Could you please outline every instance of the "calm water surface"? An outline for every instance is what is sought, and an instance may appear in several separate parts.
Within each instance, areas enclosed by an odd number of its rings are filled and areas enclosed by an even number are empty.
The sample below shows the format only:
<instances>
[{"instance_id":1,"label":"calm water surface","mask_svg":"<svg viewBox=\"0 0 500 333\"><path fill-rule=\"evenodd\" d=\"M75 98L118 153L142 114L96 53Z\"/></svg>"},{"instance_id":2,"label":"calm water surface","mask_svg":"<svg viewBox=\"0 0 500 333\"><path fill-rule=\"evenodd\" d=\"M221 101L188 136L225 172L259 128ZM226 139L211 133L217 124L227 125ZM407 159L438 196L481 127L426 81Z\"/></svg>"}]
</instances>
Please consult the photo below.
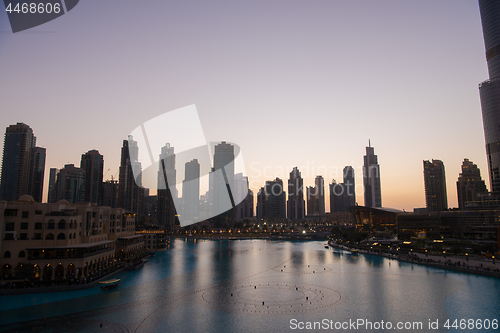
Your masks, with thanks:
<instances>
[{"instance_id":1,"label":"calm water surface","mask_svg":"<svg viewBox=\"0 0 500 333\"><path fill-rule=\"evenodd\" d=\"M119 274L122 284L117 290L102 291L97 287L81 291L5 296L0 297L0 331L14 330L57 332L275 332L299 331L291 322L346 322L360 320L376 323L422 322L423 329L401 330L407 332L444 332L443 324L449 319L500 319L500 279L442 270L370 255L356 255L324 248L324 242L302 242L257 240L215 241L172 239L169 250L157 253L141 270ZM363 326L344 331L357 332L376 331ZM456 332L492 332L495 330L472 330L449 329ZM439 330L429 330L428 321L439 323ZM399 331L378 328L377 332Z\"/></svg>"}]
</instances>

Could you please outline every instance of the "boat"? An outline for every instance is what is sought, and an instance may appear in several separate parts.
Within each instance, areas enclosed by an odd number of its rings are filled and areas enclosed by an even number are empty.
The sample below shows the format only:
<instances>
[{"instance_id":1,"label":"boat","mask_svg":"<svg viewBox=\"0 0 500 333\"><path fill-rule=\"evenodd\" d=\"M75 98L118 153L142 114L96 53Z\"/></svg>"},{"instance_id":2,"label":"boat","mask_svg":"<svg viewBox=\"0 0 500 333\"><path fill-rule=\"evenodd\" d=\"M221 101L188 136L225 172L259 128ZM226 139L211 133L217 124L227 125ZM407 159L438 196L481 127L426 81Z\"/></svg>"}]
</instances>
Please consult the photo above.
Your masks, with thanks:
<instances>
[{"instance_id":1,"label":"boat","mask_svg":"<svg viewBox=\"0 0 500 333\"><path fill-rule=\"evenodd\" d=\"M99 283L101 290L108 290L117 288L121 284L121 280L119 279L114 279L110 280L104 281L99 282Z\"/></svg>"}]
</instances>

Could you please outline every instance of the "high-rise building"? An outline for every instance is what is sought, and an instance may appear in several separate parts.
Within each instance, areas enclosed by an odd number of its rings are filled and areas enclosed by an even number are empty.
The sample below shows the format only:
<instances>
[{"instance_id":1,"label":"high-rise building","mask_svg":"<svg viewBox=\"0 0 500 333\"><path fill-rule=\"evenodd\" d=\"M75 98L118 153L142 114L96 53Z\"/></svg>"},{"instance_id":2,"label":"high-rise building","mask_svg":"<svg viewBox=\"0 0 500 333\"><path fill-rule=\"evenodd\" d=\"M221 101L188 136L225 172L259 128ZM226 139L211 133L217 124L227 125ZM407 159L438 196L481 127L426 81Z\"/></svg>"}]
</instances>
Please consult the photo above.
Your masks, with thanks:
<instances>
[{"instance_id":1,"label":"high-rise building","mask_svg":"<svg viewBox=\"0 0 500 333\"><path fill-rule=\"evenodd\" d=\"M491 190L495 194L500 195L500 1L496 0L479 0L479 5L482 23L484 40L486 52L486 57L489 75L489 79L483 82L479 86L485 140Z\"/></svg>"},{"instance_id":2,"label":"high-rise building","mask_svg":"<svg viewBox=\"0 0 500 333\"><path fill-rule=\"evenodd\" d=\"M85 178L84 201L87 202L96 203L99 205L103 205L103 175L104 163L103 156L96 150L91 150L81 156L81 161L80 168L85 171Z\"/></svg>"},{"instance_id":3,"label":"high-rise building","mask_svg":"<svg viewBox=\"0 0 500 333\"><path fill-rule=\"evenodd\" d=\"M141 163L137 160L138 152L138 147L137 142L133 140L132 136L129 136L129 139L123 141L123 145L121 151L121 161L119 171L119 181L118 202L118 206L132 213L138 214L138 217L143 211L143 206L144 192L142 187L141 170ZM134 178L134 174L139 175L137 178Z\"/></svg>"},{"instance_id":4,"label":"high-rise building","mask_svg":"<svg viewBox=\"0 0 500 333\"><path fill-rule=\"evenodd\" d=\"M36 147L36 139L31 128L27 125L23 123L17 123L6 128L4 142L4 146L2 168L2 173L0 183L0 200L11 201L15 201L25 194L31 195L35 201L41 202L42 198L43 179L45 164L45 149Z\"/></svg>"},{"instance_id":5,"label":"high-rise building","mask_svg":"<svg viewBox=\"0 0 500 333\"><path fill-rule=\"evenodd\" d=\"M36 202L42 202L43 192L44 175L45 171L46 153L46 148L36 147L32 151L31 174L30 184L31 188L31 194Z\"/></svg>"},{"instance_id":6,"label":"high-rise building","mask_svg":"<svg viewBox=\"0 0 500 333\"><path fill-rule=\"evenodd\" d=\"M55 188L54 193L56 202L60 200L66 200L70 203L75 204L84 201L85 171L82 169L74 166L74 164L68 164L64 166L64 168L59 170L56 182L54 186Z\"/></svg>"},{"instance_id":7,"label":"high-rise building","mask_svg":"<svg viewBox=\"0 0 500 333\"><path fill-rule=\"evenodd\" d=\"M236 173L234 180L234 196L235 202L239 202L235 207L234 220L239 221L253 217L253 191L250 190L248 184L248 178L241 173Z\"/></svg>"},{"instance_id":8,"label":"high-rise building","mask_svg":"<svg viewBox=\"0 0 500 333\"><path fill-rule=\"evenodd\" d=\"M378 163L378 157L374 154L374 150L369 140L369 145L366 149L366 154L364 157L363 175L364 191L364 206L369 207L382 207L381 192L380 171L380 167Z\"/></svg>"},{"instance_id":9,"label":"high-rise building","mask_svg":"<svg viewBox=\"0 0 500 333\"><path fill-rule=\"evenodd\" d=\"M433 159L432 162L425 160L423 161L424 171L424 179L426 202L426 207L429 212L436 212L448 210L447 195L445 173L444 165L442 161Z\"/></svg>"},{"instance_id":10,"label":"high-rise building","mask_svg":"<svg viewBox=\"0 0 500 333\"><path fill-rule=\"evenodd\" d=\"M159 159L158 184L157 197L157 219L159 224L163 226L164 230L172 230L176 224L177 220L176 218L177 212L174 204L174 200L177 199L176 180L176 174L175 161L176 157L174 151L174 147L171 147L168 142L164 147L162 147Z\"/></svg>"},{"instance_id":11,"label":"high-rise building","mask_svg":"<svg viewBox=\"0 0 500 333\"><path fill-rule=\"evenodd\" d=\"M284 191L282 179L277 178L272 181L266 181L265 188L265 193L266 197L264 215L265 215L264 219L273 220L282 219L286 219L286 192Z\"/></svg>"},{"instance_id":12,"label":"high-rise building","mask_svg":"<svg viewBox=\"0 0 500 333\"><path fill-rule=\"evenodd\" d=\"M119 188L118 181L114 179L110 179L112 180L108 180L103 183L103 188L102 205L105 206L113 208L117 208L118 206L118 194Z\"/></svg>"},{"instance_id":13,"label":"high-rise building","mask_svg":"<svg viewBox=\"0 0 500 333\"><path fill-rule=\"evenodd\" d=\"M47 202L50 203L56 203L57 199L55 193L55 185L57 177L58 169L56 168L50 168L49 177L48 191L48 195Z\"/></svg>"},{"instance_id":14,"label":"high-rise building","mask_svg":"<svg viewBox=\"0 0 500 333\"><path fill-rule=\"evenodd\" d=\"M264 187L261 187L258 192L257 196L256 215L259 220L266 218L266 203L267 199L266 192Z\"/></svg>"},{"instance_id":15,"label":"high-rise building","mask_svg":"<svg viewBox=\"0 0 500 333\"><path fill-rule=\"evenodd\" d=\"M343 183L336 183L335 178L330 185L330 212L347 212L349 207L354 206L356 202L355 197L355 181L354 168L351 166L346 166L343 170Z\"/></svg>"},{"instance_id":16,"label":"high-rise building","mask_svg":"<svg viewBox=\"0 0 500 333\"><path fill-rule=\"evenodd\" d=\"M318 175L315 179L315 187L306 187L307 201L307 216L316 216L325 217L325 209L324 186L324 181L323 177Z\"/></svg>"},{"instance_id":17,"label":"high-rise building","mask_svg":"<svg viewBox=\"0 0 500 333\"><path fill-rule=\"evenodd\" d=\"M481 179L480 171L479 168L468 159L464 159L463 163L461 167L462 171L458 178L457 185L457 190L459 209L464 210L468 202L478 202L480 194L487 195L487 189L484 180Z\"/></svg>"},{"instance_id":18,"label":"high-rise building","mask_svg":"<svg viewBox=\"0 0 500 333\"><path fill-rule=\"evenodd\" d=\"M199 220L200 216L200 165L197 159L193 159L193 160L185 163L185 178L182 183L182 193L183 209L181 217L184 221L188 221L195 222Z\"/></svg>"},{"instance_id":19,"label":"high-rise building","mask_svg":"<svg viewBox=\"0 0 500 333\"><path fill-rule=\"evenodd\" d=\"M287 214L287 218L291 220L303 220L305 216L305 205L303 189L303 180L300 172L297 167L294 167L290 174L288 182L288 191Z\"/></svg>"},{"instance_id":20,"label":"high-rise building","mask_svg":"<svg viewBox=\"0 0 500 333\"><path fill-rule=\"evenodd\" d=\"M233 196L231 192L234 182L234 158L235 160L234 146L223 141L221 143L215 146L214 161L214 172L222 172L222 177L215 176L213 179L215 180L214 187L214 203L218 212L222 213L232 208L235 204ZM228 202L228 192L230 202Z\"/></svg>"}]
</instances>

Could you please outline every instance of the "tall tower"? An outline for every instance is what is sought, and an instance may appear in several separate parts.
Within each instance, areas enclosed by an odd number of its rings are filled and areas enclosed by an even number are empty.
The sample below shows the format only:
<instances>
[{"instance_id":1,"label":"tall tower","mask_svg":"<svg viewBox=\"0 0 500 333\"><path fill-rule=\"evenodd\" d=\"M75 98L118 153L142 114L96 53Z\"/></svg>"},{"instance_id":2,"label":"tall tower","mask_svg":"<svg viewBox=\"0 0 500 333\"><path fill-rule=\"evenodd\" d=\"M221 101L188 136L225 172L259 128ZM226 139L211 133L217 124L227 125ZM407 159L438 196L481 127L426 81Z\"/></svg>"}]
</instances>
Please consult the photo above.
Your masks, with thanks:
<instances>
[{"instance_id":1,"label":"tall tower","mask_svg":"<svg viewBox=\"0 0 500 333\"><path fill-rule=\"evenodd\" d=\"M480 171L479 168L468 159L464 159L461 169L462 171L458 178L457 185L457 193L458 199L459 209L464 210L467 202L473 202L478 201L479 195L487 193L487 189L484 180L481 179Z\"/></svg>"},{"instance_id":2,"label":"tall tower","mask_svg":"<svg viewBox=\"0 0 500 333\"><path fill-rule=\"evenodd\" d=\"M31 180L30 178L31 194L36 202L42 202L43 190L44 176L45 170L46 152L46 148L37 147L33 148L31 163Z\"/></svg>"},{"instance_id":3,"label":"tall tower","mask_svg":"<svg viewBox=\"0 0 500 333\"><path fill-rule=\"evenodd\" d=\"M30 182L32 175L32 164L33 150L35 147L36 139L31 128L27 125L23 123L17 123L6 128L4 143L2 170L0 189L0 200L15 201L24 194L28 194L32 195L32 190Z\"/></svg>"},{"instance_id":4,"label":"tall tower","mask_svg":"<svg viewBox=\"0 0 500 333\"><path fill-rule=\"evenodd\" d=\"M426 202L426 206L429 212L435 212L444 211L448 209L446 185L445 170L443 162L439 160L432 160L432 162L425 160L423 161L424 171L424 179Z\"/></svg>"},{"instance_id":5,"label":"tall tower","mask_svg":"<svg viewBox=\"0 0 500 333\"><path fill-rule=\"evenodd\" d=\"M479 0L479 4L486 52L486 57L489 75L489 79L483 82L479 85L485 140L491 190L495 194L500 195L500 0Z\"/></svg>"},{"instance_id":6,"label":"tall tower","mask_svg":"<svg viewBox=\"0 0 500 333\"><path fill-rule=\"evenodd\" d=\"M193 159L193 160L185 163L185 178L182 184L182 193L183 209L182 213L183 215L183 220L195 222L199 220L200 216L199 212L200 200L200 165L197 159Z\"/></svg>"},{"instance_id":7,"label":"tall tower","mask_svg":"<svg viewBox=\"0 0 500 333\"><path fill-rule=\"evenodd\" d=\"M99 205L103 205L103 175L104 163L103 156L96 150L91 150L81 156L81 161L80 168L85 171L85 180L84 201L87 202L96 203Z\"/></svg>"},{"instance_id":8,"label":"tall tower","mask_svg":"<svg viewBox=\"0 0 500 333\"><path fill-rule=\"evenodd\" d=\"M343 170L344 190L344 207L346 212L350 206L355 206L356 202L355 195L355 172L353 167L351 166L345 166Z\"/></svg>"},{"instance_id":9,"label":"tall tower","mask_svg":"<svg viewBox=\"0 0 500 333\"><path fill-rule=\"evenodd\" d=\"M306 187L307 203L307 216L325 216L325 210L324 187L324 180L322 176L318 175L315 179L315 187Z\"/></svg>"},{"instance_id":10,"label":"tall tower","mask_svg":"<svg viewBox=\"0 0 500 333\"><path fill-rule=\"evenodd\" d=\"M374 154L374 150L369 140L369 145L366 149L366 154L364 157L363 178L364 182L364 205L367 207L382 207L381 198L380 170L378 162L378 157Z\"/></svg>"},{"instance_id":11,"label":"tall tower","mask_svg":"<svg viewBox=\"0 0 500 333\"><path fill-rule=\"evenodd\" d=\"M134 178L134 170L136 170L135 174L141 175L141 163L136 158L138 155L138 149L137 142L133 140L132 136L129 136L129 139L123 141L123 146L121 152L121 162L119 170L119 180L118 203L118 207L126 209L129 212L135 213L139 215L142 214L142 210L144 197L144 192L142 186L141 176Z\"/></svg>"},{"instance_id":12,"label":"tall tower","mask_svg":"<svg viewBox=\"0 0 500 333\"><path fill-rule=\"evenodd\" d=\"M56 168L50 168L49 177L48 195L47 202L50 203L55 203L57 202L55 186L58 169Z\"/></svg>"},{"instance_id":13,"label":"tall tower","mask_svg":"<svg viewBox=\"0 0 500 333\"><path fill-rule=\"evenodd\" d=\"M287 218L291 220L303 220L305 216L305 205L303 189L303 180L300 172L297 167L294 167L290 174L288 182L288 191L287 214Z\"/></svg>"},{"instance_id":14,"label":"tall tower","mask_svg":"<svg viewBox=\"0 0 500 333\"><path fill-rule=\"evenodd\" d=\"M213 185L214 195L214 202L217 212L224 212L231 208L235 205L231 191L234 183L234 161L235 157L234 152L234 146L223 141L221 143L215 146L214 161L214 172L222 172L222 177L213 177L215 181ZM228 192L231 203L231 206L227 207L227 202ZM231 213L227 213L225 217L231 219Z\"/></svg>"},{"instance_id":15,"label":"tall tower","mask_svg":"<svg viewBox=\"0 0 500 333\"><path fill-rule=\"evenodd\" d=\"M286 193L283 188L283 182L279 177L274 180L270 181L266 181L265 188L266 199L265 206L265 215L269 220L286 219Z\"/></svg>"},{"instance_id":16,"label":"tall tower","mask_svg":"<svg viewBox=\"0 0 500 333\"><path fill-rule=\"evenodd\" d=\"M343 178L344 182L337 184L335 178L330 185L330 212L347 212L348 208L355 205L355 179L354 168L351 166L346 166L343 170Z\"/></svg>"},{"instance_id":17,"label":"tall tower","mask_svg":"<svg viewBox=\"0 0 500 333\"><path fill-rule=\"evenodd\" d=\"M174 199L177 199L176 180L176 173L175 164L176 156L174 152L174 147L170 147L170 143L166 143L165 147L162 147L159 159L158 184L157 199L157 217L158 223L164 227L164 230L171 230L175 225L177 212L174 203Z\"/></svg>"}]
</instances>

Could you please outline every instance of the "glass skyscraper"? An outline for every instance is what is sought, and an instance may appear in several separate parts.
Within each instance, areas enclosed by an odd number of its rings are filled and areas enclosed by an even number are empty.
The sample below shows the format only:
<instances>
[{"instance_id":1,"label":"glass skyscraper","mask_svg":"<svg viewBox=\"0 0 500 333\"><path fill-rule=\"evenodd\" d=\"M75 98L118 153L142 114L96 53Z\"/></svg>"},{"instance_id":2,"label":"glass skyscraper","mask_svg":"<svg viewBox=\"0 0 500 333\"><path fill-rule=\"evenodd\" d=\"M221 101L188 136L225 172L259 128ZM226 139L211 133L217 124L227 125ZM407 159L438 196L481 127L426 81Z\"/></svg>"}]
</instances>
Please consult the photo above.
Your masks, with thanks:
<instances>
[{"instance_id":1,"label":"glass skyscraper","mask_svg":"<svg viewBox=\"0 0 500 333\"><path fill-rule=\"evenodd\" d=\"M491 187L491 191L496 194L500 194L500 0L479 0L479 4L486 52L486 58L488 66L489 79L483 82L479 85L486 149Z\"/></svg>"}]
</instances>

